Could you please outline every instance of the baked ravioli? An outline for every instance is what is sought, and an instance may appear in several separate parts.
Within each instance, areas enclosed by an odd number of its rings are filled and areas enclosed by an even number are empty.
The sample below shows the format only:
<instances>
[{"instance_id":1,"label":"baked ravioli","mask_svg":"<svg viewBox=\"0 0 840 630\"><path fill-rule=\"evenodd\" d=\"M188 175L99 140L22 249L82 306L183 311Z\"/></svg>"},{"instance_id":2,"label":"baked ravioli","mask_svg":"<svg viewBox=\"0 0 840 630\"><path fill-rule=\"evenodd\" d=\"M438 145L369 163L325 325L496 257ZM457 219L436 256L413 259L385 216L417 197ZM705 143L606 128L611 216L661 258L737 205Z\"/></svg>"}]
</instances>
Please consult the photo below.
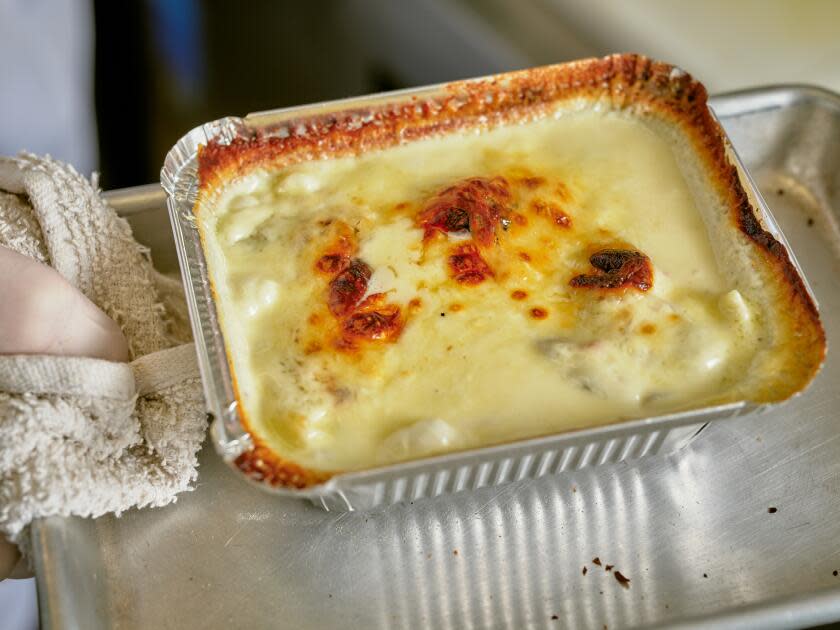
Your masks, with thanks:
<instances>
[{"instance_id":1,"label":"baked ravioli","mask_svg":"<svg viewBox=\"0 0 840 630\"><path fill-rule=\"evenodd\" d=\"M534 70L450 86L438 95L292 121L275 130L227 143L213 142L199 152L201 186L195 210L242 418L256 445L237 461L246 472L279 485L308 486L334 475L432 455L735 401L772 402L787 398L806 386L822 362L826 345L815 306L784 249L760 223L719 128L708 112L703 86L672 67L629 55Z\"/></svg>"}]
</instances>

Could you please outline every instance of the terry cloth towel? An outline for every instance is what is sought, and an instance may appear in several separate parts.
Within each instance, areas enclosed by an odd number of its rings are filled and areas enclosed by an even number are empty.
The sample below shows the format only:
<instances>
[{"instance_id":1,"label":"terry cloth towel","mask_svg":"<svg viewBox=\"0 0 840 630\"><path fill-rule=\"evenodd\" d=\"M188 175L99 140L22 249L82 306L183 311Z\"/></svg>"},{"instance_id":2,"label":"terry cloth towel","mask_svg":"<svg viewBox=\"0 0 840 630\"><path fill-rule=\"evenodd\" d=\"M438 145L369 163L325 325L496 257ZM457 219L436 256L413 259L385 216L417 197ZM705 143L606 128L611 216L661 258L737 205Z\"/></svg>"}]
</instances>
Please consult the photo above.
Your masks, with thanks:
<instances>
[{"instance_id":1,"label":"terry cloth towel","mask_svg":"<svg viewBox=\"0 0 840 630\"><path fill-rule=\"evenodd\" d=\"M118 514L132 507L160 506L170 503L196 479L197 453L205 433L204 403L180 285L154 271L148 252L133 239L129 225L105 203L93 185L68 165L24 153L17 158L0 158L0 244L50 265L120 325L128 342L131 364L89 358L39 355L0 355L0 531L12 540L24 544L28 525L33 519L55 515L96 517L111 512Z\"/></svg>"}]
</instances>

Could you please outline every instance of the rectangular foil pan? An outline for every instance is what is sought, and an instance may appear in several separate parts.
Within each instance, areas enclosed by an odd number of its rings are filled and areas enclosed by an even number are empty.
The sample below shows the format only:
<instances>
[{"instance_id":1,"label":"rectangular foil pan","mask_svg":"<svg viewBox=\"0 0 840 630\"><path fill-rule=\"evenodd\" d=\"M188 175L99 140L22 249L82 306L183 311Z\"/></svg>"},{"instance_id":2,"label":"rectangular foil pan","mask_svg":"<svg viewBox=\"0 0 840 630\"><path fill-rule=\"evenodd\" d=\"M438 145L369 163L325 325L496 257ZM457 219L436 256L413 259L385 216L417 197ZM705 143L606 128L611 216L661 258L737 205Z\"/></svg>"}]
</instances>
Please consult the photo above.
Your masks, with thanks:
<instances>
[{"instance_id":1,"label":"rectangular foil pan","mask_svg":"<svg viewBox=\"0 0 840 630\"><path fill-rule=\"evenodd\" d=\"M325 483L302 490L280 488L257 482L264 489L279 494L307 498L326 510L353 511L443 495L595 466L633 460L681 449L710 422L761 410L774 406L737 402L730 404L628 421L620 423L426 458L335 476ZM197 151L212 139L226 143L238 138L286 136L310 118L351 109L357 114L373 106L452 95L452 84L396 91L389 93L249 114L243 118L227 117L203 124L183 136L167 154L161 173L191 319L208 410L212 416L211 435L218 453L241 474L233 461L253 444L250 436L241 424L222 334L217 318L205 260L193 214L198 189ZM724 138L730 157L742 173L742 183L756 203L756 209L765 228L786 247L795 268L804 280L804 274L760 193L728 139ZM805 280L805 285L814 302L813 293Z\"/></svg>"}]
</instances>

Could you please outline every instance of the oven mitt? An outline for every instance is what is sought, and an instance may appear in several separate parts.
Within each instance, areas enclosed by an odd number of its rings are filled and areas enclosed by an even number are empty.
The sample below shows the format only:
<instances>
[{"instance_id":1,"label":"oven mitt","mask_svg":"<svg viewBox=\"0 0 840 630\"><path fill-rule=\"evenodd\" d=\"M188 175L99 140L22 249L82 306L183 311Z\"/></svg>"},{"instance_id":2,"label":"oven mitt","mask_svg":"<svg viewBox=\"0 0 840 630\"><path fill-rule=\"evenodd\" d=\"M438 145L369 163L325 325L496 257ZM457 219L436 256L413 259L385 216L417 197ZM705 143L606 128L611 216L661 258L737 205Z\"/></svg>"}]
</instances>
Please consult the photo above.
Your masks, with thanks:
<instances>
[{"instance_id":1,"label":"oven mitt","mask_svg":"<svg viewBox=\"0 0 840 630\"><path fill-rule=\"evenodd\" d=\"M201 386L180 282L160 275L153 269L148 252L133 239L129 225L105 203L93 185L69 166L51 159L24 154L17 158L0 158L0 245L49 265L119 325L127 342L130 363L83 357L42 354L0 355L0 532L25 547L28 523L39 517L76 515L94 517L135 507L161 506L170 503L196 479L197 453L204 437L206 421Z\"/></svg>"}]
</instances>

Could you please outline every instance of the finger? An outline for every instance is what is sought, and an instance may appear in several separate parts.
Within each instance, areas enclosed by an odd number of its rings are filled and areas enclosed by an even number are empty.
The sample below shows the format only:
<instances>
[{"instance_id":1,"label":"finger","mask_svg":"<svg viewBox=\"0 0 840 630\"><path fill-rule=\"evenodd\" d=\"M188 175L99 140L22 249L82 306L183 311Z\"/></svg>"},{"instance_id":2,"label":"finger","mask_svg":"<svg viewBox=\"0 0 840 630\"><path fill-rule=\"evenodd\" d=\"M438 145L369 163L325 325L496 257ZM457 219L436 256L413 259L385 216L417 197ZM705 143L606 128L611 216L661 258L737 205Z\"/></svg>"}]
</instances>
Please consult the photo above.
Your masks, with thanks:
<instances>
[{"instance_id":1,"label":"finger","mask_svg":"<svg viewBox=\"0 0 840 630\"><path fill-rule=\"evenodd\" d=\"M127 342L117 324L53 269L4 247L0 247L0 294L4 299L0 300L0 354L47 354L71 356L85 356L115 361L126 361L129 357Z\"/></svg>"}]
</instances>

